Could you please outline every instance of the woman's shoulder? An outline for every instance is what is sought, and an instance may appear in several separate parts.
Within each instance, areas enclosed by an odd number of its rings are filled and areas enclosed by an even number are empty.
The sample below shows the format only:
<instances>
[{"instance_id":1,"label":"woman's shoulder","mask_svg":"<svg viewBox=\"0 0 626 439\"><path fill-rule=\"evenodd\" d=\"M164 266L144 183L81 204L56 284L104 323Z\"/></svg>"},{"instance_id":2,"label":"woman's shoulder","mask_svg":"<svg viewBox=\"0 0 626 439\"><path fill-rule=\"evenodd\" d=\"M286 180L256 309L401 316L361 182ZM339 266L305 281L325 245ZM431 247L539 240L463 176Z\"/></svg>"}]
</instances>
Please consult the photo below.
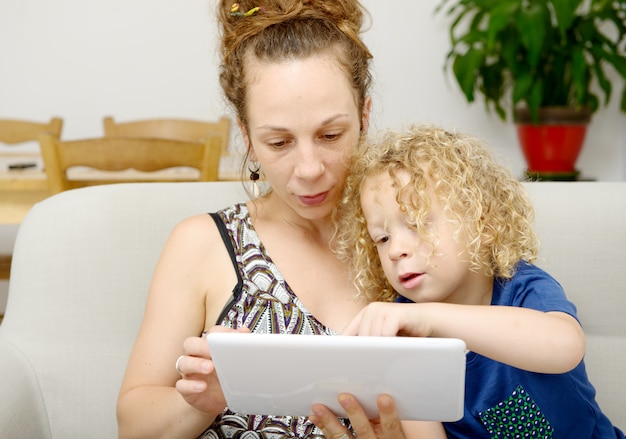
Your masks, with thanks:
<instances>
[{"instance_id":1,"label":"woman's shoulder","mask_svg":"<svg viewBox=\"0 0 626 439\"><path fill-rule=\"evenodd\" d=\"M215 212L209 214L213 215L214 214L222 218L223 222L227 225L231 223L247 222L250 214L246 203L238 203L226 207Z\"/></svg>"},{"instance_id":2,"label":"woman's shoulder","mask_svg":"<svg viewBox=\"0 0 626 439\"><path fill-rule=\"evenodd\" d=\"M174 227L170 235L170 239L194 242L196 246L203 242L209 244L213 243L215 238L221 239L219 231L214 219L212 218L212 214L217 214L226 224L241 215L247 216L247 209L245 203L241 203L225 207L215 212L209 212L193 215L180 220Z\"/></svg>"}]
</instances>

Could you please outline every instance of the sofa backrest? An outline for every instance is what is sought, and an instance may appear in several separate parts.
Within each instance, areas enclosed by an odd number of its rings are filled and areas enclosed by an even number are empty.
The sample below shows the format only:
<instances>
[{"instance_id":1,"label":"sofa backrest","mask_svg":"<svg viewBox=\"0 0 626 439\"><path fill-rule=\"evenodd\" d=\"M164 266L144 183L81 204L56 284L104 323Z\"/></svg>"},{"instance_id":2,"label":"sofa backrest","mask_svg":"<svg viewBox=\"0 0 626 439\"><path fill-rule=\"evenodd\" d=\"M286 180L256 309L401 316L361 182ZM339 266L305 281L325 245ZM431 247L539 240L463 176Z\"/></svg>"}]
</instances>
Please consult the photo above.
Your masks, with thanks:
<instances>
[{"instance_id":1,"label":"sofa backrest","mask_svg":"<svg viewBox=\"0 0 626 439\"><path fill-rule=\"evenodd\" d=\"M34 207L20 227L16 241L6 314L0 328L0 368L5 361L20 365L12 382L23 381L31 387L16 384L14 393L6 393L3 385L2 417L8 416L15 398L16 421L22 419L19 410L39 411L44 417L28 415L21 426L18 421L9 427L0 422L0 437L117 438L115 404L126 363L140 323L152 272L167 237L176 223L188 216L215 210L235 202L248 200L241 182L218 182L214 183L137 183L99 186L63 192L45 200ZM9 434L3 428L15 428ZM30 434L23 434L29 429L36 429Z\"/></svg>"},{"instance_id":2,"label":"sofa backrest","mask_svg":"<svg viewBox=\"0 0 626 439\"><path fill-rule=\"evenodd\" d=\"M526 184L535 206L536 226L542 245L539 259L536 264L547 270L562 284L569 299L577 306L578 314L587 338L587 351L585 359L588 374L597 391L597 399L601 408L615 424L626 430L626 319L624 315L626 308L626 182L535 182Z\"/></svg>"},{"instance_id":3,"label":"sofa backrest","mask_svg":"<svg viewBox=\"0 0 626 439\"><path fill-rule=\"evenodd\" d=\"M0 437L75 438L112 438L117 436L115 404L129 353L142 317L145 300L152 272L169 232L177 222L190 215L214 210L247 198L241 183L139 183L100 186L63 192L36 205L21 225L16 242L6 315L0 327L0 389L4 390L0 403ZM621 276L626 256L626 183L585 183L532 183L526 184L535 202L537 229L543 243L540 264L560 280L569 296L577 305L588 339L587 366L602 408L617 426L626 428L626 381L623 376L626 353L626 287Z\"/></svg>"}]
</instances>

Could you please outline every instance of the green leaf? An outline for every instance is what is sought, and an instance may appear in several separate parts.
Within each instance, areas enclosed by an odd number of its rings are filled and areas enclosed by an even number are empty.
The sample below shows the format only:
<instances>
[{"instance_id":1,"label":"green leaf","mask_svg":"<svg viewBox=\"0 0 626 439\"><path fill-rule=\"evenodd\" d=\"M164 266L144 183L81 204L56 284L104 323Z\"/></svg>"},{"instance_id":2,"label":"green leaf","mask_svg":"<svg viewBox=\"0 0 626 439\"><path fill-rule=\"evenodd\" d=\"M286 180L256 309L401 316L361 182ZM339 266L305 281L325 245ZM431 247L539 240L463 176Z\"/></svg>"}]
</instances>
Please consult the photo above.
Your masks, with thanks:
<instances>
[{"instance_id":1,"label":"green leaf","mask_svg":"<svg viewBox=\"0 0 626 439\"><path fill-rule=\"evenodd\" d=\"M497 41L500 40L500 34L512 21L520 8L517 3L508 3L504 2L495 8L494 8L489 18L487 26L487 51L491 53Z\"/></svg>"},{"instance_id":2,"label":"green leaf","mask_svg":"<svg viewBox=\"0 0 626 439\"><path fill-rule=\"evenodd\" d=\"M611 82L608 80L600 63L594 62L593 67L597 81L604 94L605 98L605 106L609 103L612 87Z\"/></svg>"},{"instance_id":3,"label":"green leaf","mask_svg":"<svg viewBox=\"0 0 626 439\"><path fill-rule=\"evenodd\" d=\"M528 53L528 63L533 67L538 65L543 48L547 32L546 29L549 25L549 12L545 6L538 3L532 3L526 8L520 9L518 14L515 19L519 28L520 39L524 47Z\"/></svg>"},{"instance_id":4,"label":"green leaf","mask_svg":"<svg viewBox=\"0 0 626 439\"><path fill-rule=\"evenodd\" d=\"M541 108L543 101L542 102L543 91L543 85L541 79L532 85L530 93L526 99L531 115L533 122L538 123L538 112L540 106Z\"/></svg>"},{"instance_id":5,"label":"green leaf","mask_svg":"<svg viewBox=\"0 0 626 439\"><path fill-rule=\"evenodd\" d=\"M513 103L515 104L523 100L529 93L532 87L533 83L533 79L531 75L527 72L520 72L519 76L515 80L513 88Z\"/></svg>"},{"instance_id":6,"label":"green leaf","mask_svg":"<svg viewBox=\"0 0 626 439\"><path fill-rule=\"evenodd\" d=\"M525 103L536 118L539 107L545 105L587 105L593 114L601 103L608 104L614 83L614 76L608 74L605 68L610 64L622 81L626 80L626 0L441 0L440 11L445 5L448 17L452 20L450 36L452 47L445 58L445 65L453 70L454 75L468 101L472 102L482 93L488 111L494 110L504 119L508 110L514 108L516 104ZM621 92L620 108L626 112L626 86Z\"/></svg>"},{"instance_id":7,"label":"green leaf","mask_svg":"<svg viewBox=\"0 0 626 439\"><path fill-rule=\"evenodd\" d=\"M626 79L626 57L622 55L612 53L604 52L603 59L611 64L620 75L622 78Z\"/></svg>"},{"instance_id":8,"label":"green leaf","mask_svg":"<svg viewBox=\"0 0 626 439\"><path fill-rule=\"evenodd\" d=\"M564 37L571 27L575 17L576 12L583 0L551 0L555 15L556 22L561 35Z\"/></svg>"},{"instance_id":9,"label":"green leaf","mask_svg":"<svg viewBox=\"0 0 626 439\"><path fill-rule=\"evenodd\" d=\"M593 94L589 94L586 100L586 106L590 109L591 113L592 113L596 112L599 107L599 101L597 97Z\"/></svg>"},{"instance_id":10,"label":"green leaf","mask_svg":"<svg viewBox=\"0 0 626 439\"><path fill-rule=\"evenodd\" d=\"M502 69L499 64L492 64L488 65L483 65L479 68L477 77L482 78L482 83L480 87L481 92L485 95L487 101L492 101L497 104L501 100L503 92L503 85L504 81Z\"/></svg>"},{"instance_id":11,"label":"green leaf","mask_svg":"<svg viewBox=\"0 0 626 439\"><path fill-rule=\"evenodd\" d=\"M587 71L587 67L584 55L581 47L577 46L572 48L571 56L572 80L572 85L576 103L583 103L587 92L587 85L586 83L588 74Z\"/></svg>"},{"instance_id":12,"label":"green leaf","mask_svg":"<svg viewBox=\"0 0 626 439\"><path fill-rule=\"evenodd\" d=\"M479 50L470 49L463 55L457 55L453 63L453 72L455 77L467 99L469 103L474 101L474 87L476 76L479 66L483 61L485 53Z\"/></svg>"}]
</instances>

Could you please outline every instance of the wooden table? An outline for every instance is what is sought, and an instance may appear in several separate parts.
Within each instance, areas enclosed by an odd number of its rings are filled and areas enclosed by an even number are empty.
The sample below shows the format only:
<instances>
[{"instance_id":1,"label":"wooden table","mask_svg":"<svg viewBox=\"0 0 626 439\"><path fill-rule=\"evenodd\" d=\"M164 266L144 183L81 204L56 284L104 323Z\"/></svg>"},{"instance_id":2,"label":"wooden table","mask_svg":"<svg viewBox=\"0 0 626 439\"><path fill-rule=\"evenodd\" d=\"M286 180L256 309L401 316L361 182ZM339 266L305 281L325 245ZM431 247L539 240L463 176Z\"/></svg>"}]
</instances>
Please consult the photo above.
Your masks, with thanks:
<instances>
[{"instance_id":1,"label":"wooden table","mask_svg":"<svg viewBox=\"0 0 626 439\"><path fill-rule=\"evenodd\" d=\"M20 224L34 204L50 196L47 182L40 154L32 152L8 153L1 150L0 155L0 224ZM151 178L163 178L174 181L194 179L199 175L197 170L189 168L179 168L156 172L149 175L132 170L125 171L118 173L104 172L81 168L69 170L68 177L77 176L83 177L87 175L89 179L115 180L117 178L131 178L139 181ZM242 156L235 153L224 156L220 163L219 180L240 180L239 165ZM21 169L9 170L9 165L24 165L35 164L35 167L25 167Z\"/></svg>"},{"instance_id":2,"label":"wooden table","mask_svg":"<svg viewBox=\"0 0 626 439\"><path fill-rule=\"evenodd\" d=\"M45 174L43 170L42 162L40 154L27 152L15 153L3 152L0 156L0 224L19 224L33 205L49 196L49 191ZM26 168L15 170L8 170L9 165L20 164L30 164L35 163L35 168Z\"/></svg>"}]
</instances>

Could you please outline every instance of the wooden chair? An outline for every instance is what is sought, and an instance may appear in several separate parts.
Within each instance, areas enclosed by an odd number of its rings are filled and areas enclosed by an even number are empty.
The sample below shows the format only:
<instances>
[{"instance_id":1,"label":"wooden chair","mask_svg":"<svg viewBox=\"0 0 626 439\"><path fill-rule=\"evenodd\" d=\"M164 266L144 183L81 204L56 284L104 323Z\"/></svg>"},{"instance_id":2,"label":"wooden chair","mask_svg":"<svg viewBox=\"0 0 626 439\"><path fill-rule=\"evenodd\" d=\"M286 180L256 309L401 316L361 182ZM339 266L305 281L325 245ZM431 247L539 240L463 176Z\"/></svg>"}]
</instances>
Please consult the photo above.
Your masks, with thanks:
<instances>
[{"instance_id":1,"label":"wooden chair","mask_svg":"<svg viewBox=\"0 0 626 439\"><path fill-rule=\"evenodd\" d=\"M228 117L224 116L215 122L211 122L183 119L148 119L125 122L122 123L114 121L113 117L107 116L103 120L104 133L105 137L150 137L180 140L202 140L211 135L218 135L222 138L221 149L222 154L227 153L231 125L231 121Z\"/></svg>"},{"instance_id":2,"label":"wooden chair","mask_svg":"<svg viewBox=\"0 0 626 439\"><path fill-rule=\"evenodd\" d=\"M178 140L153 138L107 137L63 141L56 136L44 132L39 138L41 150L51 192L55 193L74 188L86 186L125 182L150 181L217 181L223 136L213 134L202 141ZM85 167L101 171L117 171L107 174L107 178L92 172L76 173L68 179L68 170L76 167ZM178 167L191 167L200 171L194 175L172 172L156 172Z\"/></svg>"},{"instance_id":3,"label":"wooden chair","mask_svg":"<svg viewBox=\"0 0 626 439\"><path fill-rule=\"evenodd\" d=\"M48 123L44 123L14 119L0 119L0 143L12 145L32 141L37 141L41 133L46 132L52 133L53 135L60 136L62 131L63 119L54 117ZM0 279L9 279L12 259L12 254L0 254Z\"/></svg>"},{"instance_id":4,"label":"wooden chair","mask_svg":"<svg viewBox=\"0 0 626 439\"><path fill-rule=\"evenodd\" d=\"M0 119L0 142L7 144L12 144L21 143L29 141L37 141L41 133L48 132L59 137L61 136L63 121L61 118L53 118L47 123L41 123L22 120L4 119Z\"/></svg>"}]
</instances>

